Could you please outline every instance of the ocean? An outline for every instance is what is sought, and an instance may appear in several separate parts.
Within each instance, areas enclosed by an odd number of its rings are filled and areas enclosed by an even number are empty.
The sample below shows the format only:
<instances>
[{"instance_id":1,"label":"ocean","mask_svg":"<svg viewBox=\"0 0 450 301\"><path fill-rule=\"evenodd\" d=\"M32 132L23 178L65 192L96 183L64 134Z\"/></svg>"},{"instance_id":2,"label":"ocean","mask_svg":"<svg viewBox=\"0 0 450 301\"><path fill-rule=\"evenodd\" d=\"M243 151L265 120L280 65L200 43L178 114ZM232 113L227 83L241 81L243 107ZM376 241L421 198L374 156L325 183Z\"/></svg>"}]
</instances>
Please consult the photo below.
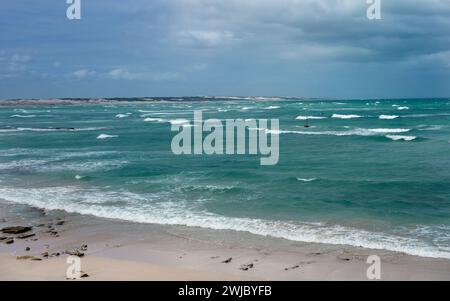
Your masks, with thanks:
<instances>
[{"instance_id":1,"label":"ocean","mask_svg":"<svg viewBox=\"0 0 450 301\"><path fill-rule=\"evenodd\" d=\"M450 99L320 100L282 98L197 97L199 98L157 99L147 102L132 101L118 103L51 105L0 106L0 201L15 203L143 223L169 224L242 231L296 241L358 246L396 251L420 256L450 258ZM203 118L226 119L279 119L279 161L274 166L260 166L260 155L174 155L171 150L171 141L175 133L170 130L175 120L192 120L194 110L202 110Z\"/></svg>"}]
</instances>

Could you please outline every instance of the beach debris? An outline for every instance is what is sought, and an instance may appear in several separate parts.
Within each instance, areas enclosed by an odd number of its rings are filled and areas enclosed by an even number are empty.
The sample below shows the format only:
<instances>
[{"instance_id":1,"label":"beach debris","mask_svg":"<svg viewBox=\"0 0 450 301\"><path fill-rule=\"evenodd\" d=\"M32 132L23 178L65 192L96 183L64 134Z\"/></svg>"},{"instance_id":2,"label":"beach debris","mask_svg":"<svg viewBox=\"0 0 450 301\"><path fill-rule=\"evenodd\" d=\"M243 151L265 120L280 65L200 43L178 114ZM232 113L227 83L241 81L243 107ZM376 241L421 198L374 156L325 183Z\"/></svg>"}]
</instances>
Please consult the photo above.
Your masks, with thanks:
<instances>
[{"instance_id":1,"label":"beach debris","mask_svg":"<svg viewBox=\"0 0 450 301\"><path fill-rule=\"evenodd\" d=\"M88 246L89 245L85 244L81 246L80 249L82 251L87 251L88 247Z\"/></svg>"},{"instance_id":2,"label":"beach debris","mask_svg":"<svg viewBox=\"0 0 450 301\"><path fill-rule=\"evenodd\" d=\"M84 256L84 252L83 254L80 250L76 249L74 250L66 250L65 253L69 255L75 256L82 257Z\"/></svg>"},{"instance_id":3,"label":"beach debris","mask_svg":"<svg viewBox=\"0 0 450 301\"><path fill-rule=\"evenodd\" d=\"M250 264L245 264L240 267L240 270L246 271L253 268L254 266L254 264L252 263L248 263Z\"/></svg>"},{"instance_id":4,"label":"beach debris","mask_svg":"<svg viewBox=\"0 0 450 301\"><path fill-rule=\"evenodd\" d=\"M286 271L295 269L299 268L304 265L307 265L315 263L317 261L311 260L309 261L302 261L295 265L290 267L286 267L284 270Z\"/></svg>"},{"instance_id":5,"label":"beach debris","mask_svg":"<svg viewBox=\"0 0 450 301\"><path fill-rule=\"evenodd\" d=\"M13 238L9 238L3 242L6 244L10 244L14 243L14 239Z\"/></svg>"},{"instance_id":6,"label":"beach debris","mask_svg":"<svg viewBox=\"0 0 450 301\"><path fill-rule=\"evenodd\" d=\"M0 241L6 240L8 237L0 237Z\"/></svg>"},{"instance_id":7,"label":"beach debris","mask_svg":"<svg viewBox=\"0 0 450 301\"><path fill-rule=\"evenodd\" d=\"M25 250L26 251L30 251L32 249L30 247L26 247Z\"/></svg>"},{"instance_id":8,"label":"beach debris","mask_svg":"<svg viewBox=\"0 0 450 301\"><path fill-rule=\"evenodd\" d=\"M19 239L24 239L29 238L35 236L35 234L33 233L29 234L24 234L16 237Z\"/></svg>"},{"instance_id":9,"label":"beach debris","mask_svg":"<svg viewBox=\"0 0 450 301\"><path fill-rule=\"evenodd\" d=\"M51 255L52 257L56 257L60 256L60 253L58 252L53 253Z\"/></svg>"},{"instance_id":10,"label":"beach debris","mask_svg":"<svg viewBox=\"0 0 450 301\"><path fill-rule=\"evenodd\" d=\"M286 271L296 269L300 267L300 265L295 265L291 267L286 267L284 270Z\"/></svg>"},{"instance_id":11,"label":"beach debris","mask_svg":"<svg viewBox=\"0 0 450 301\"><path fill-rule=\"evenodd\" d=\"M1 231L2 233L9 234L21 234L32 230L32 228L31 227L23 226L12 226L14 227L10 227L2 228Z\"/></svg>"},{"instance_id":12,"label":"beach debris","mask_svg":"<svg viewBox=\"0 0 450 301\"><path fill-rule=\"evenodd\" d=\"M45 258L48 258L49 256L48 252L44 252L40 254Z\"/></svg>"},{"instance_id":13,"label":"beach debris","mask_svg":"<svg viewBox=\"0 0 450 301\"><path fill-rule=\"evenodd\" d=\"M230 263L232 261L232 257L231 257L227 259L223 261L221 262L223 263Z\"/></svg>"},{"instance_id":14,"label":"beach debris","mask_svg":"<svg viewBox=\"0 0 450 301\"><path fill-rule=\"evenodd\" d=\"M338 259L344 261L358 260L361 261L365 260L365 257L366 259L368 255L362 254L358 254L350 251L344 250L344 252L338 255L337 258Z\"/></svg>"},{"instance_id":15,"label":"beach debris","mask_svg":"<svg viewBox=\"0 0 450 301\"><path fill-rule=\"evenodd\" d=\"M25 256L17 256L16 259L19 260L28 260L37 261L41 261L42 259L37 257L28 255L23 255Z\"/></svg>"}]
</instances>

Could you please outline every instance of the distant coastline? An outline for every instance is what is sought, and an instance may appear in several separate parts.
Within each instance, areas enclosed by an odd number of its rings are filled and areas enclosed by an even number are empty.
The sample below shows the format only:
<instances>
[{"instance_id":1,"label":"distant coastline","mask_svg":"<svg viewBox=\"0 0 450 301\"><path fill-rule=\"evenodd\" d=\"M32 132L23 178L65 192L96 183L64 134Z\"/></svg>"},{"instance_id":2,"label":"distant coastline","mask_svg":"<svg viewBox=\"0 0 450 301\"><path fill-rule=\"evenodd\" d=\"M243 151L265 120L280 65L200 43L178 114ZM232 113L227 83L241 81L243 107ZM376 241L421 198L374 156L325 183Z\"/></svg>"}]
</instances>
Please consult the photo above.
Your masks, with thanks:
<instances>
[{"instance_id":1,"label":"distant coastline","mask_svg":"<svg viewBox=\"0 0 450 301\"><path fill-rule=\"evenodd\" d=\"M450 100L450 97L438 97L408 98L404 97L398 98L336 98L332 97L328 98L314 97L299 97L277 96L179 96L181 97L173 96L171 97L166 96L162 97L124 97L102 98L27 98L5 99L0 99L0 107L24 106L33 105L40 105L44 106L53 105L67 105L90 104L119 104L142 103L164 103L187 102L203 102L224 101L228 101L232 102L237 101L274 102L279 101L340 101L374 100L378 101L387 100L420 100L424 99L441 100Z\"/></svg>"}]
</instances>

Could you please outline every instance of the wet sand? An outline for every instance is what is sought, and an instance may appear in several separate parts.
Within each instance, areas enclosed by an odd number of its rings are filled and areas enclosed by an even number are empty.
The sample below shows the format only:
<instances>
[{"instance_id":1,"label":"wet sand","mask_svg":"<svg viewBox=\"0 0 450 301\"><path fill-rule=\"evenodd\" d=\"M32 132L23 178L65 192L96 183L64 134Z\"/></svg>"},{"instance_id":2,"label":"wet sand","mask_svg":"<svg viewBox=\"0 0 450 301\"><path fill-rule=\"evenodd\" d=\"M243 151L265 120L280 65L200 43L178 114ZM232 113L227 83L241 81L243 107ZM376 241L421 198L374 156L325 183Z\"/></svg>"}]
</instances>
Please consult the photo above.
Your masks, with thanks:
<instances>
[{"instance_id":1,"label":"wet sand","mask_svg":"<svg viewBox=\"0 0 450 301\"><path fill-rule=\"evenodd\" d=\"M450 260L420 257L387 251L332 245L295 242L277 238L263 237L244 232L211 230L199 228L134 223L73 214L62 211L47 211L20 205L0 203L0 229L11 226L32 226L31 230L18 234L0 233L0 280L66 280L66 271L70 265L66 262L69 255L80 257L82 270L85 277L76 281L103 280L368 280L366 273L370 265L366 261L369 255L378 255L381 259L381 280L450 280Z\"/></svg>"}]
</instances>

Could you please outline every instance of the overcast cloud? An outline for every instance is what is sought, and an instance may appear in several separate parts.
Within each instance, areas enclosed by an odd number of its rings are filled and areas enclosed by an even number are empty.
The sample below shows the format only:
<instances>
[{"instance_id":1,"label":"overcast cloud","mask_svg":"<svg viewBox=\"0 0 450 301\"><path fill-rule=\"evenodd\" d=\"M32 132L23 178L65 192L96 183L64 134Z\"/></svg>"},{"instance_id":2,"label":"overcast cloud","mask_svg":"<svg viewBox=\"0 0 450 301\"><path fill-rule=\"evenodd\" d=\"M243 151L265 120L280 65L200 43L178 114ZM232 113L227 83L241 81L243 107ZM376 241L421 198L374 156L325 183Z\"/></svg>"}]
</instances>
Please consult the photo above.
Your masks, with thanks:
<instances>
[{"instance_id":1,"label":"overcast cloud","mask_svg":"<svg viewBox=\"0 0 450 301\"><path fill-rule=\"evenodd\" d=\"M367 0L135 0L131 1L109 0L81 0L82 20L70 22L66 17L66 0L47 0L39 1L23 0L3 2L0 14L0 98L39 97L175 96L188 95L266 95L361 98L406 97L450 97L450 0L382 0L382 20L369 20L366 16Z\"/></svg>"}]
</instances>

